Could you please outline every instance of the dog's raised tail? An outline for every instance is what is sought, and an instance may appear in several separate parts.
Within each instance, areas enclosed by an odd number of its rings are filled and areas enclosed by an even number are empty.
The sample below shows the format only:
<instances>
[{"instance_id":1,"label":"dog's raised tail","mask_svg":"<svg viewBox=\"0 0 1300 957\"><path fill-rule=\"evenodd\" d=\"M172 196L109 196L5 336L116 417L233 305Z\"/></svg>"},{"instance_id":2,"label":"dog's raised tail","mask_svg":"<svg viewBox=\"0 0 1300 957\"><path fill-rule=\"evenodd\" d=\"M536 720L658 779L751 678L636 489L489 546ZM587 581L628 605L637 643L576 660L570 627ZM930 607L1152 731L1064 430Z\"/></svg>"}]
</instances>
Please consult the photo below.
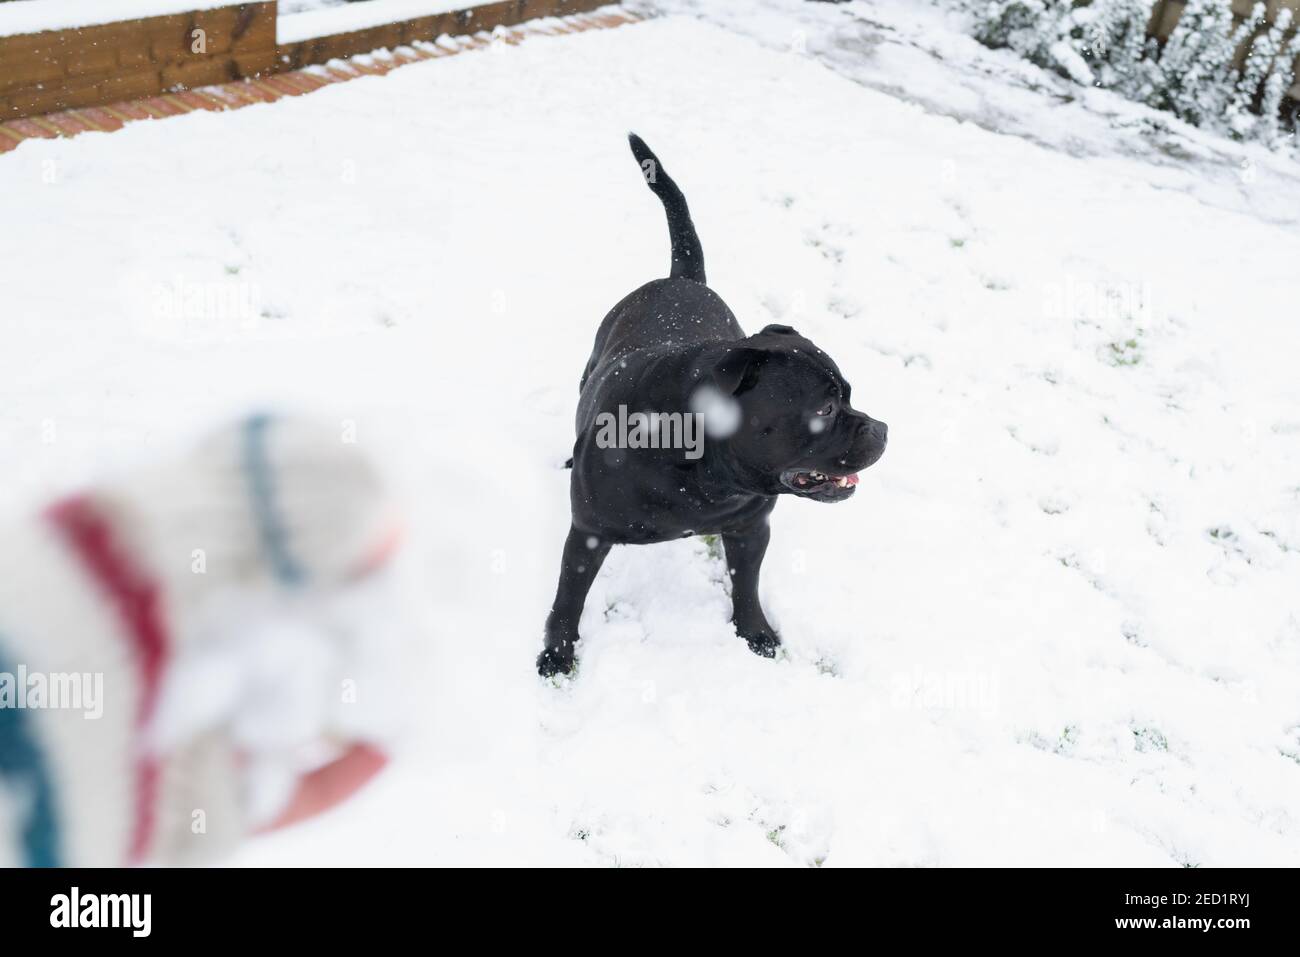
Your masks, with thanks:
<instances>
[{"instance_id":1,"label":"dog's raised tail","mask_svg":"<svg viewBox=\"0 0 1300 957\"><path fill-rule=\"evenodd\" d=\"M687 279L702 283L706 282L702 247L694 227L684 195L664 169L658 158L636 133L629 133L628 139L633 153L637 160L647 184L664 205L669 228L671 245L671 277Z\"/></svg>"}]
</instances>

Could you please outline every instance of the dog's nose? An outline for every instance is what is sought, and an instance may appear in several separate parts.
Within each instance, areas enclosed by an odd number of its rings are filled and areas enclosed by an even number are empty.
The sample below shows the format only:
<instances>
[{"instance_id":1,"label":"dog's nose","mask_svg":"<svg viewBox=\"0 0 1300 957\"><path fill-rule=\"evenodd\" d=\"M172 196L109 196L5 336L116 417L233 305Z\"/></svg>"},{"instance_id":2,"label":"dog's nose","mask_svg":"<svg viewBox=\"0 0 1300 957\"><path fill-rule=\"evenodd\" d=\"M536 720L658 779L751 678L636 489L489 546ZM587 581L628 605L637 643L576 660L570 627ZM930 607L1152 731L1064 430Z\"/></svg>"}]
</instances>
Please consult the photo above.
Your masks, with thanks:
<instances>
[{"instance_id":1,"label":"dog's nose","mask_svg":"<svg viewBox=\"0 0 1300 957\"><path fill-rule=\"evenodd\" d=\"M859 426L859 431L865 434L867 438L883 446L887 442L888 430L887 424L881 421L873 420L865 416Z\"/></svg>"},{"instance_id":2,"label":"dog's nose","mask_svg":"<svg viewBox=\"0 0 1300 957\"><path fill-rule=\"evenodd\" d=\"M859 450L862 460L859 469L867 468L874 464L882 457L886 449L888 428L885 423L863 416L858 428L855 444Z\"/></svg>"}]
</instances>

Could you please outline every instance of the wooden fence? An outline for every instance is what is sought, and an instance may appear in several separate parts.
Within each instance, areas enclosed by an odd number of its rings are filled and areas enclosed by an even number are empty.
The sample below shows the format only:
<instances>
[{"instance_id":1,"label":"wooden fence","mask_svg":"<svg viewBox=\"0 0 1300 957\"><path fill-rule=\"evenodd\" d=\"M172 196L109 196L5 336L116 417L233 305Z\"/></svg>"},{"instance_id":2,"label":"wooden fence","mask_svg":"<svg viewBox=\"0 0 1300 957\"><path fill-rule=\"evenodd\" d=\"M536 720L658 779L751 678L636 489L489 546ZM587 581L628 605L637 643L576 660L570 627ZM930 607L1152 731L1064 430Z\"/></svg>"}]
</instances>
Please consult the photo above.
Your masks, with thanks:
<instances>
[{"instance_id":1,"label":"wooden fence","mask_svg":"<svg viewBox=\"0 0 1300 957\"><path fill-rule=\"evenodd\" d=\"M618 0L500 0L445 13L281 45L277 41L278 0L264 0L198 11L28 34L0 37L0 121L156 95L165 92L270 74L421 40L431 41L443 34L460 35L512 25L536 18L586 12Z\"/></svg>"}]
</instances>

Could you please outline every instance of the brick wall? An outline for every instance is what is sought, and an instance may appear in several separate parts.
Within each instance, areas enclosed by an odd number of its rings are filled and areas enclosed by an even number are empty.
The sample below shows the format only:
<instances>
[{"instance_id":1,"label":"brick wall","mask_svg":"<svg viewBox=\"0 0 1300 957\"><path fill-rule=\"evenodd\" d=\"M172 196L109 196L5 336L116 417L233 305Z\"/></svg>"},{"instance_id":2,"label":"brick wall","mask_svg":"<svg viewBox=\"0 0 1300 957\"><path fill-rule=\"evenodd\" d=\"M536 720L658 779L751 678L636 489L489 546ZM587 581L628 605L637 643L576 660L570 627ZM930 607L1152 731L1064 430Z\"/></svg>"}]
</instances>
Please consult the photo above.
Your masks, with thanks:
<instances>
[{"instance_id":1,"label":"brick wall","mask_svg":"<svg viewBox=\"0 0 1300 957\"><path fill-rule=\"evenodd\" d=\"M452 12L277 47L276 40L277 1L267 0L195 12L0 38L0 121L74 108L104 104L276 72L421 40L432 40L443 34L463 34L512 25L534 18L584 12L617 0L500 0Z\"/></svg>"}]
</instances>

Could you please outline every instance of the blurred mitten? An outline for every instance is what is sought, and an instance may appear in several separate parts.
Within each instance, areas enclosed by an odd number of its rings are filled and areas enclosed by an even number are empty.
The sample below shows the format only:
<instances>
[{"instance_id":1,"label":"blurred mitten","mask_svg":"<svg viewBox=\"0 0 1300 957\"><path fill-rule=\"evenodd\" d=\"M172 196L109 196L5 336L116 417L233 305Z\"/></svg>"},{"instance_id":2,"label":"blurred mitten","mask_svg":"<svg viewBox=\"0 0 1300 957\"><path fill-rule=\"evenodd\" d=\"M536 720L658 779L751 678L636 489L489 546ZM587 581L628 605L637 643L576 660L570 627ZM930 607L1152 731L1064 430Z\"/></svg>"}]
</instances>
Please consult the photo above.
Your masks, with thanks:
<instances>
[{"instance_id":1,"label":"blurred mitten","mask_svg":"<svg viewBox=\"0 0 1300 957\"><path fill-rule=\"evenodd\" d=\"M379 684L403 634L386 570L397 527L378 476L354 445L329 430L300 420L255 416L221 431L172 463L56 503L42 517L18 522L0 540L0 865L189 864L216 859L247 833L286 812L298 781L355 741L379 738L394 724L390 714L356 706L355 683Z\"/></svg>"}]
</instances>

